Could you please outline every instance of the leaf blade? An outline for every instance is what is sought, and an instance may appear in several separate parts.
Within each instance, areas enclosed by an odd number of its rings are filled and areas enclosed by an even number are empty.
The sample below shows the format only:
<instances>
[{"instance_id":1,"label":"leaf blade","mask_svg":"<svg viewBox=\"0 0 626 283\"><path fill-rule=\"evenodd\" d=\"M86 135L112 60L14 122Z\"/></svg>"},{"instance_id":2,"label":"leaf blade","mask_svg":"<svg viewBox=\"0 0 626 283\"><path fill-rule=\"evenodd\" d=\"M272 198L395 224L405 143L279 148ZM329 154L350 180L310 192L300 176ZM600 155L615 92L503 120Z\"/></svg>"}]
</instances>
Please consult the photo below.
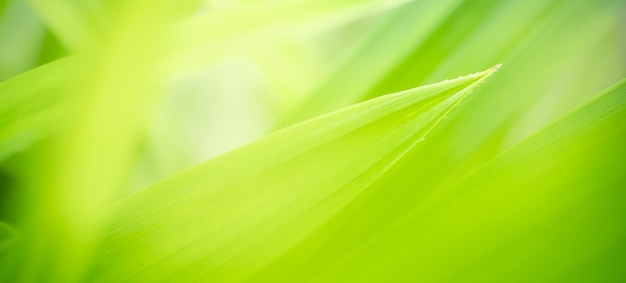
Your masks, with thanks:
<instances>
[{"instance_id":1,"label":"leaf blade","mask_svg":"<svg viewBox=\"0 0 626 283\"><path fill-rule=\"evenodd\" d=\"M273 134L254 143L180 174L122 201L115 209L119 212L111 226L100 257L95 260L93 280L116 280L130 272L132 280L153 280L173 277L194 280L223 279L230 276L243 280L319 224L366 187L416 143L476 86L498 68L494 68L484 72L371 100L309 121ZM172 233L179 235L175 243L168 243L162 236ZM268 240L276 247L268 251L257 244ZM243 252L253 248L259 259L246 258ZM247 266L246 270L236 274L228 270L237 267ZM302 217L308 221L297 221L297 217ZM368 154L357 154L365 150Z\"/></svg>"}]
</instances>

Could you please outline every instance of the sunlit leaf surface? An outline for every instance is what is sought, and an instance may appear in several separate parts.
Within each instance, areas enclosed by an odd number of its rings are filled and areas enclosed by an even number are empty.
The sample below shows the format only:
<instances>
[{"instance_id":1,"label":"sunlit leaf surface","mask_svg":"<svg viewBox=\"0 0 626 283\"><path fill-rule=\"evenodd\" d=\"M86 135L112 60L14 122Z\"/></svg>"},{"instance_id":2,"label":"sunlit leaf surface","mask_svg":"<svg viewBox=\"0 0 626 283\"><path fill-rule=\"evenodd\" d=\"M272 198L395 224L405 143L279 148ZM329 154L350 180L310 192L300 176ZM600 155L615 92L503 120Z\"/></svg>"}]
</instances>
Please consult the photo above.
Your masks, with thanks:
<instances>
[{"instance_id":1,"label":"sunlit leaf surface","mask_svg":"<svg viewBox=\"0 0 626 283\"><path fill-rule=\"evenodd\" d=\"M625 153L624 113L626 65L625 0L439 0L0 0L0 282L593 282L626 282L624 186ZM478 88L478 84L501 62L503 69Z\"/></svg>"},{"instance_id":2,"label":"sunlit leaf surface","mask_svg":"<svg viewBox=\"0 0 626 283\"><path fill-rule=\"evenodd\" d=\"M244 279L302 238L365 189L407 151L423 139L432 128L479 83L495 69L453 80L385 96L320 117L281 131L194 168L127 198L116 207L117 214L103 245L101 255L96 259L94 281L139 280L155 280L159 278L183 278L187 280L227 280ZM247 257L249 253L255 254L254 258ZM165 240L177 237L176 241Z\"/></svg>"}]
</instances>

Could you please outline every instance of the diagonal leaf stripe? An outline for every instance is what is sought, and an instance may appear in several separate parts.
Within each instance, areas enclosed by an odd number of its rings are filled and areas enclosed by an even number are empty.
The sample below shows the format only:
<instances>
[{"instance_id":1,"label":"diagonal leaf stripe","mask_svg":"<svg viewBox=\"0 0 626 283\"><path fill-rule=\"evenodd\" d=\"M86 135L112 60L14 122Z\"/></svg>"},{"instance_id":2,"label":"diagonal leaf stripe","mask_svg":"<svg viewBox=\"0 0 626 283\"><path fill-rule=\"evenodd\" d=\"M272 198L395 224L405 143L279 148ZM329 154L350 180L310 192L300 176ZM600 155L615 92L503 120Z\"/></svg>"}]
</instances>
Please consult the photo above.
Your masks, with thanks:
<instances>
[{"instance_id":1,"label":"diagonal leaf stripe","mask_svg":"<svg viewBox=\"0 0 626 283\"><path fill-rule=\"evenodd\" d=\"M71 57L56 61L34 69L0 84L0 159L40 138L44 137L62 126L67 115L68 108L66 87L77 78L76 57Z\"/></svg>"},{"instance_id":2,"label":"diagonal leaf stripe","mask_svg":"<svg viewBox=\"0 0 626 283\"><path fill-rule=\"evenodd\" d=\"M244 147L200 165L129 197L117 204L113 218L99 255L95 257L90 280L103 281L175 279L182 280L243 280L268 263L326 220L335 212L366 188L407 151L417 143L474 88L496 70L497 66L483 72L378 98L313 119L270 135Z\"/></svg>"},{"instance_id":3,"label":"diagonal leaf stripe","mask_svg":"<svg viewBox=\"0 0 626 283\"><path fill-rule=\"evenodd\" d=\"M482 180L511 165L522 160L548 146L566 137L574 134L622 110L626 107L626 79L623 79L596 96L591 100L557 121L543 129L503 154L486 163L478 169L467 176L462 182L466 185L470 183L478 183Z\"/></svg>"}]
</instances>

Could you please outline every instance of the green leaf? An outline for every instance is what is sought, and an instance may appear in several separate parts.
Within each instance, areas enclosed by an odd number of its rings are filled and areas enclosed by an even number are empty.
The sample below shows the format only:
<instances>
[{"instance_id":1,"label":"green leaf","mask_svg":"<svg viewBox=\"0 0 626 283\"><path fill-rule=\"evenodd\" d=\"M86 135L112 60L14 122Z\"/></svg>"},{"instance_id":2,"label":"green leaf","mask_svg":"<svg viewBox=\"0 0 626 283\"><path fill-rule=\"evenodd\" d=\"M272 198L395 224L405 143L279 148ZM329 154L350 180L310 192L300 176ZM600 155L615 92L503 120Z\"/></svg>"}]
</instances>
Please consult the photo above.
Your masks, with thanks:
<instances>
[{"instance_id":1,"label":"green leaf","mask_svg":"<svg viewBox=\"0 0 626 283\"><path fill-rule=\"evenodd\" d=\"M296 1L292 3L274 3L247 6L220 13L211 13L188 19L176 26L171 39L173 56L168 63L175 67L167 67L176 70L181 67L198 67L214 61L222 55L250 49L263 44L267 44L277 40L319 32L374 14L383 12L401 5L407 2L406 0L368 0L364 1L346 0L325 0L321 1Z\"/></svg>"},{"instance_id":2,"label":"green leaf","mask_svg":"<svg viewBox=\"0 0 626 283\"><path fill-rule=\"evenodd\" d=\"M84 44L88 37L95 35L95 24L93 21L93 10L95 2L93 1L76 0L72 1L66 0L28 0L33 7L38 12L39 16L46 24L61 40L65 47L72 50L76 50Z\"/></svg>"},{"instance_id":3,"label":"green leaf","mask_svg":"<svg viewBox=\"0 0 626 283\"><path fill-rule=\"evenodd\" d=\"M623 80L583 106L490 163L469 178L459 183L444 183L434 188L422 187L413 180L403 179L415 185L414 189L423 193L417 198L398 187L387 187L383 194L399 194L410 199L411 209L401 215L396 213L402 203L379 198L375 194L354 201L331 220L255 276L250 282L292 282L304 276L314 282L379 282L388 277L400 282L570 282L579 277L612 279L622 271L620 265L626 262L618 251L623 250L626 231L623 221L625 194L621 188L626 180L623 170L626 158L622 149L626 128L623 122L626 115L626 84ZM590 283L596 279L582 280Z\"/></svg>"},{"instance_id":4,"label":"green leaf","mask_svg":"<svg viewBox=\"0 0 626 283\"><path fill-rule=\"evenodd\" d=\"M459 180L452 180L439 185L422 205L421 212L440 206L460 195L470 188L474 188L491 179L501 177L505 171L536 155L562 141L572 140L587 132L595 130L601 126L603 121L619 113L623 113L626 109L626 78L608 88L583 105L539 131L527 139L482 165ZM592 144L593 140L588 142Z\"/></svg>"},{"instance_id":5,"label":"green leaf","mask_svg":"<svg viewBox=\"0 0 626 283\"><path fill-rule=\"evenodd\" d=\"M243 280L278 256L328 219L344 205L364 190L417 143L474 88L496 70L498 66L483 72L378 98L313 119L275 133L246 146L191 169L125 199L114 208L116 212L99 254L95 259L91 279L98 282L129 280L134 281L175 280Z\"/></svg>"},{"instance_id":6,"label":"green leaf","mask_svg":"<svg viewBox=\"0 0 626 283\"><path fill-rule=\"evenodd\" d=\"M37 62L39 52L42 48L42 40L45 34L44 27L35 14L25 1L21 0L13 0L8 3L6 11L0 11L0 42L9 44L0 44L0 81L1 81L34 67Z\"/></svg>"},{"instance_id":7,"label":"green leaf","mask_svg":"<svg viewBox=\"0 0 626 283\"><path fill-rule=\"evenodd\" d=\"M67 102L68 96L66 88L78 73L74 58L65 58L37 68L4 82L0 83L0 133L0 160L12 153L22 149L38 139L46 136L62 127L67 116Z\"/></svg>"},{"instance_id":8,"label":"green leaf","mask_svg":"<svg viewBox=\"0 0 626 283\"><path fill-rule=\"evenodd\" d=\"M377 83L415 49L419 46L441 25L447 20L450 15L462 2L457 0L449 0L436 2L414 1L406 4L387 15L383 24L368 33L371 34L362 40L331 70L331 74L314 89L301 104L282 117L277 126L282 127L338 109L362 100L366 93L370 91ZM407 29L407 25L414 28ZM377 68L370 68L373 64Z\"/></svg>"},{"instance_id":9,"label":"green leaf","mask_svg":"<svg viewBox=\"0 0 626 283\"><path fill-rule=\"evenodd\" d=\"M555 122L536 133L521 143L482 166L477 170L469 175L463 182L479 182L484 179L538 152L548 146L564 138L584 130L589 127L626 108L626 79L624 79L597 95L591 100Z\"/></svg>"},{"instance_id":10,"label":"green leaf","mask_svg":"<svg viewBox=\"0 0 626 283\"><path fill-rule=\"evenodd\" d=\"M262 10L244 9L232 11L226 16L216 18L207 16L189 19L177 26L173 34L184 47L180 47L172 49L175 58L192 56L190 60L177 61L176 66L184 67L201 62L205 64L223 55L232 51L233 47L244 42L261 40L266 43L288 33L299 33L305 30L316 29L329 24L327 20L332 19L343 22L392 7L404 1L400 0L389 2L371 0L364 2L309 2L305 5L289 5L285 6L267 5ZM0 159L16 151L24 148L37 139L44 137L63 127L67 109L68 91L59 90L72 84L74 77L80 72L76 62L85 62L89 57L80 55L70 59L64 59L34 69L0 84L0 101L4 101L0 108L0 125ZM75 26L68 21L78 20L71 18L66 22L56 14L70 13L79 6L72 6L66 1L47 2L43 1L35 1L39 10L48 13L62 25ZM283 16L295 11L299 13L316 12L311 16L303 19ZM68 42L76 42L78 33L68 30ZM228 37L225 44L221 39L217 42L212 40L226 33ZM249 18L250 15L255 15L252 20L242 23L239 18ZM55 9L46 9L47 5L55 6ZM208 54L207 60L198 60L198 56L203 59ZM166 60L165 65L172 62ZM190 52L192 48L196 53Z\"/></svg>"},{"instance_id":11,"label":"green leaf","mask_svg":"<svg viewBox=\"0 0 626 283\"><path fill-rule=\"evenodd\" d=\"M4 253L14 245L17 240L18 236L18 234L15 230L15 229L10 226L6 223L2 222L0 222L0 258L2 257Z\"/></svg>"},{"instance_id":12,"label":"green leaf","mask_svg":"<svg viewBox=\"0 0 626 283\"><path fill-rule=\"evenodd\" d=\"M623 61L615 51L595 48L605 44L598 41L605 36L609 30L616 28L617 19L609 15L620 10L605 3L583 1L576 6L569 7L571 3L560 2L550 3L548 11L544 9L545 0L540 7L525 7L536 11L542 19L540 22L529 22L520 26L520 36L514 38L528 47L518 46L510 42L513 48L499 49L510 44L482 44L490 34L508 34L514 30L499 31L502 27L490 17L489 23L475 24L485 30L475 35L467 42L460 42L462 48L456 50L451 62L445 56L428 63L432 55L440 54L439 45L444 45L455 37L455 29L464 29L466 20L458 22L453 21L422 51L416 50L414 56L389 76L384 89L388 91L404 86L414 74L418 79L433 72L421 68L435 68L436 73L456 73L467 67L468 58L491 58L490 53L502 54L507 71L498 76L486 86L477 90L480 95L473 96L443 124L431 133L428 141L408 154L403 163L396 166L377 184L371 197L376 198L382 203L395 203L394 207L385 207L385 213L401 214L443 182L454 182L501 152L573 108L587 98L623 76L609 65L597 65L604 60ZM508 17L529 16L522 13L516 16L521 7L508 2L502 4ZM394 188L398 192L412 192L409 194L388 194L388 188ZM607 70L600 76L592 75L589 70ZM500 10L495 10L487 14L500 16ZM375 221L385 222L387 218L381 217ZM466 50L473 50L469 56ZM458 61L454 58L466 58ZM572 47L563 49L564 45ZM506 25L511 28L518 26Z\"/></svg>"}]
</instances>

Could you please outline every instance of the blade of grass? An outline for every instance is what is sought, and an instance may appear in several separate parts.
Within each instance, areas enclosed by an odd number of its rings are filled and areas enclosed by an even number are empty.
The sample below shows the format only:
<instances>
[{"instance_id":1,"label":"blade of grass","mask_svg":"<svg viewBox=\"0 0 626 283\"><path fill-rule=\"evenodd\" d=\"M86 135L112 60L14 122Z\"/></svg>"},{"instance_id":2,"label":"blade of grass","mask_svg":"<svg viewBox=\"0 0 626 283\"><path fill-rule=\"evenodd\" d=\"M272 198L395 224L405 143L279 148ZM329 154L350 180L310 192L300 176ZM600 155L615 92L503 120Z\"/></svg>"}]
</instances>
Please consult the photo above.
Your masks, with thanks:
<instances>
[{"instance_id":1,"label":"blade of grass","mask_svg":"<svg viewBox=\"0 0 626 283\"><path fill-rule=\"evenodd\" d=\"M244 280L322 223L374 181L408 150L421 140L464 97L497 68L493 68L484 72L375 99L303 123L276 133L187 171L127 198L116 206L117 212L98 257L94 261L91 280L97 281L212 280L240 281Z\"/></svg>"}]
</instances>

